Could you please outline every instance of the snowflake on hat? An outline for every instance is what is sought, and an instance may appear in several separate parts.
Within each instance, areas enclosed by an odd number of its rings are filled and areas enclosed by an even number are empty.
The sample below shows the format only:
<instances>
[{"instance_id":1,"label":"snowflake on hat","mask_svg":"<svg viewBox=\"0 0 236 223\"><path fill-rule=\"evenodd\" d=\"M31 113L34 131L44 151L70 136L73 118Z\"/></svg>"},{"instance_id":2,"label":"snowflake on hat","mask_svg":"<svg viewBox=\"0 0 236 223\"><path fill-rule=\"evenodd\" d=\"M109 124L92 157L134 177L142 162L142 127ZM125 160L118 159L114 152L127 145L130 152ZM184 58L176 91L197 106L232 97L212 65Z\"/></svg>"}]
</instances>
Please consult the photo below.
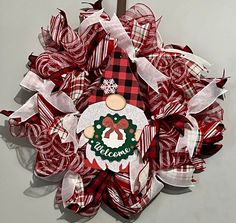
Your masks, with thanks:
<instances>
[{"instance_id":1,"label":"snowflake on hat","mask_svg":"<svg viewBox=\"0 0 236 223\"><path fill-rule=\"evenodd\" d=\"M36 93L16 112L2 110L1 113L10 117L10 131L16 137L27 137L37 152L34 173L37 177L53 182L60 182L55 201L78 214L88 217L94 216L103 202L124 218L133 218L145 208L164 187L164 183L176 187L189 187L194 185L193 173L203 171L205 163L201 155L213 155L223 146L218 143L223 137L223 110L217 101L227 92L223 87L227 80L225 76L221 78L207 78L202 75L209 65L207 61L193 54L190 48L173 45L164 45L157 30L160 19L156 20L151 10L143 4L136 4L118 19L115 15L111 18L101 9L101 1L97 1L92 8L81 12L82 24L74 31L68 24L66 14L62 11L51 19L49 31L42 29L40 39L45 51L38 56L30 55L30 70L21 83L22 87Z\"/></svg>"}]
</instances>

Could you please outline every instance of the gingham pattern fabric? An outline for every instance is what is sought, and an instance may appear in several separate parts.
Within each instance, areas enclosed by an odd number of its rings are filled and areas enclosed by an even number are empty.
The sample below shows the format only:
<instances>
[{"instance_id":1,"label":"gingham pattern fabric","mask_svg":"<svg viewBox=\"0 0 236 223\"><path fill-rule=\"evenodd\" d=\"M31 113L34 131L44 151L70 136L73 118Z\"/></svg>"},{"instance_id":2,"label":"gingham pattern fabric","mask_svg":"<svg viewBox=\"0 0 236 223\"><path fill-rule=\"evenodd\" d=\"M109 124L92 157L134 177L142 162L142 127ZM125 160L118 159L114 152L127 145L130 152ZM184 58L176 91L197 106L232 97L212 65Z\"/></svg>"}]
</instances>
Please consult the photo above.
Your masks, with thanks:
<instances>
[{"instance_id":1,"label":"gingham pattern fabric","mask_svg":"<svg viewBox=\"0 0 236 223\"><path fill-rule=\"evenodd\" d=\"M121 95L125 98L127 103L133 105L142 109L144 109L144 104L140 95L140 90L139 85L135 76L135 75L131 69L130 65L131 65L128 57L126 53L121 49L117 47L112 54L109 66L105 71L103 75L103 77L100 83L101 86L103 82L103 79L113 79L118 86L116 93ZM101 88L99 88L94 92L93 92L89 99L90 104L97 103L95 102L105 101L107 96L105 94Z\"/></svg>"},{"instance_id":2,"label":"gingham pattern fabric","mask_svg":"<svg viewBox=\"0 0 236 223\"><path fill-rule=\"evenodd\" d=\"M87 72L83 72L78 75L73 74L71 78L71 86L70 91L71 91L69 96L73 99L71 100L75 100L79 99L83 92L84 88L84 83L86 75L88 75L88 73Z\"/></svg>"},{"instance_id":3,"label":"gingham pattern fabric","mask_svg":"<svg viewBox=\"0 0 236 223\"><path fill-rule=\"evenodd\" d=\"M151 55L156 52L157 45L157 28L160 20L156 20L156 19L153 13L150 8L147 7L143 4L137 4L128 9L124 15L120 17L120 20L125 29L129 35L131 35L131 31L135 20L139 23L137 24L143 25L149 23L150 25L149 31L145 43L145 47L142 47L142 52L140 53L144 56L148 56Z\"/></svg>"},{"instance_id":4,"label":"gingham pattern fabric","mask_svg":"<svg viewBox=\"0 0 236 223\"><path fill-rule=\"evenodd\" d=\"M81 209L85 207L90 203L92 202L93 198L93 196L91 195L88 196L84 194L84 186L83 179L80 175L76 175L78 176L76 180L75 188L73 194L66 202L67 205L69 206L75 204L78 206L78 210L75 211L79 211L79 209Z\"/></svg>"},{"instance_id":5,"label":"gingham pattern fabric","mask_svg":"<svg viewBox=\"0 0 236 223\"><path fill-rule=\"evenodd\" d=\"M50 130L49 131L51 135L54 134L58 134L61 140L62 141L66 139L68 135L68 133L63 126L63 116L62 118L58 118L55 120L54 121L50 127Z\"/></svg>"},{"instance_id":6,"label":"gingham pattern fabric","mask_svg":"<svg viewBox=\"0 0 236 223\"><path fill-rule=\"evenodd\" d=\"M192 158L194 159L191 160L196 172L202 172L205 168L205 164L206 164L203 158L201 157L196 157L198 156Z\"/></svg>"},{"instance_id":7,"label":"gingham pattern fabric","mask_svg":"<svg viewBox=\"0 0 236 223\"><path fill-rule=\"evenodd\" d=\"M137 54L144 45L145 42L149 34L149 30L151 25L150 23L145 23L147 24L140 25L137 20L134 20L133 27L131 33L131 37L136 53Z\"/></svg>"}]
</instances>

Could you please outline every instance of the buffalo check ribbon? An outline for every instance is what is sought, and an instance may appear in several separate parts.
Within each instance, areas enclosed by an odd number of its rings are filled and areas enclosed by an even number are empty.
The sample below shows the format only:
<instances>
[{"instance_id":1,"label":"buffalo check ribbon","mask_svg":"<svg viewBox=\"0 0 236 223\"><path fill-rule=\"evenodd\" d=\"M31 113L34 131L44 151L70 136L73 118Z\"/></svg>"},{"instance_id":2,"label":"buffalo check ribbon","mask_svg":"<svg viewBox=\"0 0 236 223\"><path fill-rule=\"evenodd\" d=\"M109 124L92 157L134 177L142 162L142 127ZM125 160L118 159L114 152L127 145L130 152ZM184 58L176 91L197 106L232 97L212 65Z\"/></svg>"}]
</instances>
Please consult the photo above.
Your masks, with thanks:
<instances>
[{"instance_id":1,"label":"buffalo check ribbon","mask_svg":"<svg viewBox=\"0 0 236 223\"><path fill-rule=\"evenodd\" d=\"M148 36L150 27L151 25L148 23L141 25L139 24L137 20L134 20L133 25L132 31L131 33L131 37L130 37L133 43L135 50L136 54L138 54L142 47L143 47L146 40Z\"/></svg>"}]
</instances>

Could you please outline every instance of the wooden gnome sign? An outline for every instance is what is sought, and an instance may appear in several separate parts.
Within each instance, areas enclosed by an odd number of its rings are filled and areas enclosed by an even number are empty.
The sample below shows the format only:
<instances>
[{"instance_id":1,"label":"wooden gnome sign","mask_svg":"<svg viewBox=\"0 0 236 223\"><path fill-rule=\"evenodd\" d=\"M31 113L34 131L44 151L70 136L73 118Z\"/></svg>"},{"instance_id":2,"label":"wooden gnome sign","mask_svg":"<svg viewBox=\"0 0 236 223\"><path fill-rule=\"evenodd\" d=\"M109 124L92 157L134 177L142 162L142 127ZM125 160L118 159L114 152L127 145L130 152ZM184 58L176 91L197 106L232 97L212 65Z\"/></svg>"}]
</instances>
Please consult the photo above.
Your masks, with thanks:
<instances>
[{"instance_id":1,"label":"wooden gnome sign","mask_svg":"<svg viewBox=\"0 0 236 223\"><path fill-rule=\"evenodd\" d=\"M135 153L136 147L143 129L145 125L148 125L148 121L142 109L144 105L140 95L140 91L135 72L131 68L131 63L126 53L121 49L117 47L112 54L110 62L102 77L98 87L91 95L89 99L90 105L82 114L79 123L78 121L77 133L83 130L85 138L89 139L86 151L87 158L92 164L96 163L102 169L109 169L116 172L127 169L127 167L132 160L136 157Z\"/></svg>"}]
</instances>

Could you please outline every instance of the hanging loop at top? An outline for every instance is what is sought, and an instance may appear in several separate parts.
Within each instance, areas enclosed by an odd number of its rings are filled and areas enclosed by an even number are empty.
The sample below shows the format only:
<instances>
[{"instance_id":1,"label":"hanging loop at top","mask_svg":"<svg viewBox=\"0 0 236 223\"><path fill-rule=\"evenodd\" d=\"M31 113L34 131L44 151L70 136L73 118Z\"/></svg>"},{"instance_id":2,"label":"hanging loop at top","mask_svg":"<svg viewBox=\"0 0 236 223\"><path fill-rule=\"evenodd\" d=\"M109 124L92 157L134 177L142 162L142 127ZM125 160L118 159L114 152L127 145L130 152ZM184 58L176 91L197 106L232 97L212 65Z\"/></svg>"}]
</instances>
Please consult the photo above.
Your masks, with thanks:
<instances>
[{"instance_id":1,"label":"hanging loop at top","mask_svg":"<svg viewBox=\"0 0 236 223\"><path fill-rule=\"evenodd\" d=\"M126 2L127 4L126 0L117 0L117 12L116 13L118 17L119 17L125 13L126 9Z\"/></svg>"}]
</instances>

